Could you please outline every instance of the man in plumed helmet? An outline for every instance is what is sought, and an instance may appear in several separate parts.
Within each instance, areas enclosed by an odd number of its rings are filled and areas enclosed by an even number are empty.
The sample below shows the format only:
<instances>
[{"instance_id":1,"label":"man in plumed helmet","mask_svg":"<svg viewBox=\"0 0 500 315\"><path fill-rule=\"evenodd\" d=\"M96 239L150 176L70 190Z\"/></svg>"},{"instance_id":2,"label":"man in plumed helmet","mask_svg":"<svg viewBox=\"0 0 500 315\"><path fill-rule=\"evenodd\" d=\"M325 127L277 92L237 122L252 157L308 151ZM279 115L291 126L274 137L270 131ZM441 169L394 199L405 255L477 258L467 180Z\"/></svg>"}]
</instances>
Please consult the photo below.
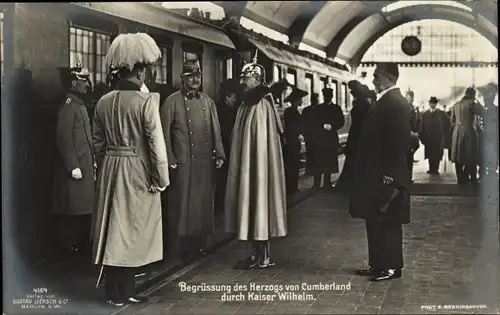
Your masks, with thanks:
<instances>
[{"instance_id":1,"label":"man in plumed helmet","mask_svg":"<svg viewBox=\"0 0 500 315\"><path fill-rule=\"evenodd\" d=\"M72 250L78 251L81 247L88 248L90 244L89 236L91 217L93 212L95 187L94 174L94 148L92 144L91 125L87 110L82 99L90 91L90 73L78 63L75 67L70 69L69 84L69 89L63 103L59 108L56 131L56 142L59 158L57 159L54 190L54 213L60 215L61 242L66 242Z\"/></svg>"},{"instance_id":2,"label":"man in plumed helmet","mask_svg":"<svg viewBox=\"0 0 500 315\"><path fill-rule=\"evenodd\" d=\"M180 240L172 244L180 247L182 259L187 260L205 254L208 237L214 230L214 208L215 196L216 168L221 168L225 159L225 155L216 105L208 95L200 91L202 76L199 61L194 59L184 61L181 77L182 83L181 89L169 96L161 107L160 112L169 163L171 171L171 186L167 192L168 196L168 214L169 228L171 239Z\"/></svg>"},{"instance_id":3,"label":"man in plumed helmet","mask_svg":"<svg viewBox=\"0 0 500 315\"><path fill-rule=\"evenodd\" d=\"M252 253L245 259L240 261L235 265L236 269L264 268L274 266L274 262L270 256L270 239L276 237L282 237L287 234L286 199L284 165L280 137L282 130L281 122L275 108L272 93L265 83L265 69L255 61L245 65L241 71L240 82L245 92L243 102L238 109L232 139L225 205L225 228L228 233L235 233L239 240L252 242Z\"/></svg>"},{"instance_id":4,"label":"man in plumed helmet","mask_svg":"<svg viewBox=\"0 0 500 315\"><path fill-rule=\"evenodd\" d=\"M146 302L145 298L135 296L135 269L163 259L162 215L160 192L165 190L169 184L169 176L167 155L159 113L159 94L142 92L141 88L147 78L148 68L161 57L161 52L153 39L145 33L120 34L111 44L106 56L106 64L116 70L115 90L104 95L96 106L93 125L93 142L95 147L98 170L97 183L97 200L93 223L93 263L101 265L106 275L105 287L107 303L116 306Z\"/></svg>"},{"instance_id":5,"label":"man in plumed helmet","mask_svg":"<svg viewBox=\"0 0 500 315\"><path fill-rule=\"evenodd\" d=\"M397 64L393 63L379 63L375 69L373 82L377 96L377 100L372 106L365 120L359 139L357 158L353 170L352 187L349 210L352 217L364 219L366 224L368 247L368 268L356 270L358 275L371 276L371 281L382 281L401 277L403 265L403 240L402 225L410 222L410 200L408 189L410 182L407 161L407 157L411 139L411 123L412 107L396 86L399 75Z\"/></svg>"}]
</instances>

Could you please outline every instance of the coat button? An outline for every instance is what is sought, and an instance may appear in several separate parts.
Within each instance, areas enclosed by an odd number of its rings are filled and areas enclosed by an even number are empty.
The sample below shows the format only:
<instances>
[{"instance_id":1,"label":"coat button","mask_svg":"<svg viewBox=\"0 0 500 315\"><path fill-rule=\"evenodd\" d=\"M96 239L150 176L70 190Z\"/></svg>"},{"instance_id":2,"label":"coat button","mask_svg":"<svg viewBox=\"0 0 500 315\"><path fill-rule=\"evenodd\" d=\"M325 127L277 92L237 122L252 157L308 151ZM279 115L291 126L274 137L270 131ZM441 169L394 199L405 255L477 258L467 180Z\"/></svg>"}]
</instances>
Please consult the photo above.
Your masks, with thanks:
<instances>
[{"instance_id":1,"label":"coat button","mask_svg":"<svg viewBox=\"0 0 500 315\"><path fill-rule=\"evenodd\" d=\"M188 111L191 109L187 108L187 112Z\"/></svg>"},{"instance_id":2,"label":"coat button","mask_svg":"<svg viewBox=\"0 0 500 315\"><path fill-rule=\"evenodd\" d=\"M190 132L190 134L193 134L193 132Z\"/></svg>"},{"instance_id":3,"label":"coat button","mask_svg":"<svg viewBox=\"0 0 500 315\"><path fill-rule=\"evenodd\" d=\"M206 109L207 108L203 108L204 112Z\"/></svg>"}]
</instances>

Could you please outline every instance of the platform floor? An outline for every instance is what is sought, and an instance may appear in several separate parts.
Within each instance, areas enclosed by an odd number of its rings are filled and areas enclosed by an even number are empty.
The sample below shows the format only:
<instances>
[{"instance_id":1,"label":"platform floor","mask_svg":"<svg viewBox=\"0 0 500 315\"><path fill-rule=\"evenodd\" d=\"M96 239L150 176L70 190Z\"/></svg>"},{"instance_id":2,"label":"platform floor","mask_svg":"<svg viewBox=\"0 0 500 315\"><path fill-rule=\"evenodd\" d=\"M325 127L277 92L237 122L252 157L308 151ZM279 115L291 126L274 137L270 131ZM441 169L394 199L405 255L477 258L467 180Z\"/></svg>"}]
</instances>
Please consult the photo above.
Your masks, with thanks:
<instances>
[{"instance_id":1,"label":"platform floor","mask_svg":"<svg viewBox=\"0 0 500 315\"><path fill-rule=\"evenodd\" d=\"M454 164L450 162L448 158L448 153L446 149L444 153L443 160L441 161L439 170L440 174L438 175L431 174L427 174L429 167L428 160L425 160L424 148L422 145L415 154L415 158L418 162L414 164L414 173L413 177L414 183L419 184L456 184L457 182Z\"/></svg>"},{"instance_id":2,"label":"platform floor","mask_svg":"<svg viewBox=\"0 0 500 315\"><path fill-rule=\"evenodd\" d=\"M122 315L189 314L384 314L469 313L499 314L499 276L498 215L496 207L480 207L477 198L449 197L424 197L416 196L412 198L412 223L404 227L404 265L403 278L383 283L370 283L366 278L353 275L353 269L365 265L367 248L363 221L351 219L347 211L347 200L332 193L321 193L290 210L289 215L289 236L274 241L272 251L277 263L276 268L265 270L236 271L232 269L232 264L248 254L247 244L235 242L184 273L167 280L146 292L150 298L149 304L140 306L130 306L113 313ZM350 289L344 288L337 291L308 291L312 300L252 301L221 301L222 292L181 292L179 284L184 282L188 284L225 285L233 287L236 283L250 286L250 284L287 285L306 283L310 285L322 283L350 284ZM248 300L247 292L242 295Z\"/></svg>"}]
</instances>

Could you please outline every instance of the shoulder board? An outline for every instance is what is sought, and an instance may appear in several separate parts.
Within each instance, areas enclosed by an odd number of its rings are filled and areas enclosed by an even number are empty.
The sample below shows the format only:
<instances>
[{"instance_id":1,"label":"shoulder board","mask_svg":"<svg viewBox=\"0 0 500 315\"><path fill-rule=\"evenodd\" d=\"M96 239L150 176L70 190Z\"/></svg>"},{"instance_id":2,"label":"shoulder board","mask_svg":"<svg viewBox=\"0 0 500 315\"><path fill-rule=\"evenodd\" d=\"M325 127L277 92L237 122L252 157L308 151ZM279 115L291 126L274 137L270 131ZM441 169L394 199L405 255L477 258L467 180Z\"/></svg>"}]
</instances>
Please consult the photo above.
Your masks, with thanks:
<instances>
[{"instance_id":1,"label":"shoulder board","mask_svg":"<svg viewBox=\"0 0 500 315\"><path fill-rule=\"evenodd\" d=\"M67 97L66 101L64 102L67 104L69 104L73 101L71 97Z\"/></svg>"}]
</instances>

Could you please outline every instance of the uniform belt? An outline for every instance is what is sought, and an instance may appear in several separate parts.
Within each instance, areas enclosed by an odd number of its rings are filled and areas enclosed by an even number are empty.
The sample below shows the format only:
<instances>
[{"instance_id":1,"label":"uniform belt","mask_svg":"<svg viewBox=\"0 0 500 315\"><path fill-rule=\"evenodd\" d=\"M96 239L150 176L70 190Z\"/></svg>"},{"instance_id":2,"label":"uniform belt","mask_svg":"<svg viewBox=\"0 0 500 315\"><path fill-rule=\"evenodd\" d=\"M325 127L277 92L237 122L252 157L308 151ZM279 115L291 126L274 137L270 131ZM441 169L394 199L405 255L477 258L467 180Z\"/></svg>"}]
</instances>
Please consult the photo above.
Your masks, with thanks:
<instances>
[{"instance_id":1,"label":"uniform belt","mask_svg":"<svg viewBox=\"0 0 500 315\"><path fill-rule=\"evenodd\" d=\"M138 150L134 147L114 146L112 147L108 147L106 151L106 155L119 156L138 156L137 151Z\"/></svg>"}]
</instances>

